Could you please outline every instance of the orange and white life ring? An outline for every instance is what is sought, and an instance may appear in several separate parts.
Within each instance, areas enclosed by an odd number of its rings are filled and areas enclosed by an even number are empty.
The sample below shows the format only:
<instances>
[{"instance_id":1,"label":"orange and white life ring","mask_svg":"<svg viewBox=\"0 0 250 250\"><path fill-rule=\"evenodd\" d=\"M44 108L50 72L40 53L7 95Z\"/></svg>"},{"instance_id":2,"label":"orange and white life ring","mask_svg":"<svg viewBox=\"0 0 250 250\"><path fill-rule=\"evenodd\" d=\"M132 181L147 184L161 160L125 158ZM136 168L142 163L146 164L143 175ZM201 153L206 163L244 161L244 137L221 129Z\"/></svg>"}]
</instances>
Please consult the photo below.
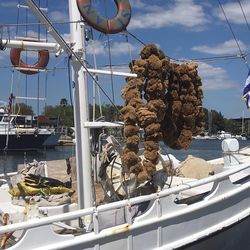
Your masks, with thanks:
<instances>
[{"instance_id":1,"label":"orange and white life ring","mask_svg":"<svg viewBox=\"0 0 250 250\"><path fill-rule=\"evenodd\" d=\"M49 51L47 50L39 50L38 53L38 61L34 64L28 64L24 63L20 57L23 50L22 48L12 48L10 51L10 59L13 65L17 67L24 68L26 68L24 69L18 70L21 72L25 74L30 75L39 73L39 71L32 71L28 69L45 69L49 61ZM27 70L25 69L27 68Z\"/></svg>"},{"instance_id":2,"label":"orange and white life ring","mask_svg":"<svg viewBox=\"0 0 250 250\"><path fill-rule=\"evenodd\" d=\"M92 7L91 0L76 0L77 2L78 8L82 17L86 20L86 22L97 30L102 32L106 34L112 34L120 32L126 29L126 28L129 23L131 16L131 7L129 1L130 0L114 0L117 7L117 12L116 16L112 19L107 19L98 14L96 10Z\"/></svg>"}]
</instances>

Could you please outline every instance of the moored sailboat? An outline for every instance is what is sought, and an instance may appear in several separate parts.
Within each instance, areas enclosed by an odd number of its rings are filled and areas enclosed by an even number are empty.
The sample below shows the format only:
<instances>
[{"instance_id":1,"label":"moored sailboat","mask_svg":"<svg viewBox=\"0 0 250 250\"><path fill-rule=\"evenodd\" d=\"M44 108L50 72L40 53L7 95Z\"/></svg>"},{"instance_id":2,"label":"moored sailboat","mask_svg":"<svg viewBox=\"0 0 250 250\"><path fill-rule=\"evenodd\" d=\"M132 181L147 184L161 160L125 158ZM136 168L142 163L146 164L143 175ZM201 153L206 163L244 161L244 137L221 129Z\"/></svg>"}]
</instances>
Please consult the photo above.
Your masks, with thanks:
<instances>
[{"instance_id":1,"label":"moored sailboat","mask_svg":"<svg viewBox=\"0 0 250 250\"><path fill-rule=\"evenodd\" d=\"M33 116L29 115L21 115L9 113L6 109L6 106L1 106L0 119L0 151L16 151L39 150L43 149L47 147L50 148L54 147L58 144L58 140L61 134L55 132L55 130L46 128L40 128L34 125Z\"/></svg>"}]
</instances>

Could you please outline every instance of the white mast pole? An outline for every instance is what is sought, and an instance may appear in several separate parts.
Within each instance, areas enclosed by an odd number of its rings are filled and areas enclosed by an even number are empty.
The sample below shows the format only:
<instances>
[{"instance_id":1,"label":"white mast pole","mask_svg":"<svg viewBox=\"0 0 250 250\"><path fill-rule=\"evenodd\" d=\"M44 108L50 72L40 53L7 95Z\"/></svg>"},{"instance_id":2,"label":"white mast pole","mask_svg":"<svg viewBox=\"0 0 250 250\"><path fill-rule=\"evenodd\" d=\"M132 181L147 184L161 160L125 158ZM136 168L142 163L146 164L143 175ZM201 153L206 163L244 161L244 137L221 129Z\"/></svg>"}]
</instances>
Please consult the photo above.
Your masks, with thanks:
<instances>
[{"instance_id":1,"label":"white mast pole","mask_svg":"<svg viewBox=\"0 0 250 250\"><path fill-rule=\"evenodd\" d=\"M90 142L89 129L84 126L84 123L89 119L88 112L88 106L87 85L86 72L83 71L80 63L72 56L72 67L74 86L74 107L75 105L74 111L76 134L76 155L78 195L78 203L80 208L85 208L93 206L91 172ZM70 26L71 41L73 45L73 51L77 54L82 58L83 62L85 62L85 43L83 31L83 25L77 22L75 23L71 23ZM76 1L68 0L69 8L69 17L70 21L76 21L81 19L79 11L77 7Z\"/></svg>"},{"instance_id":2,"label":"white mast pole","mask_svg":"<svg viewBox=\"0 0 250 250\"><path fill-rule=\"evenodd\" d=\"M68 55L72 56L72 65L73 77L75 85L74 92L74 99L75 105L74 111L75 117L76 139L76 152L78 188L78 199L79 208L85 208L93 206L91 171L90 140L89 133L88 119L88 103L87 88L85 60L85 43L83 33L83 25L78 22L72 23L70 25L72 48L67 44L63 38L53 26L47 17L43 14L39 8L34 2L33 0L25 0L28 6L45 26L49 34L53 36L53 37L60 46L62 51L66 52ZM76 1L68 0L70 22L79 21L81 17L77 7ZM131 76L135 78L136 74L116 72L116 75ZM92 69L91 72L94 73L107 74L107 71L97 70ZM103 123L99 128L104 126Z\"/></svg>"}]
</instances>

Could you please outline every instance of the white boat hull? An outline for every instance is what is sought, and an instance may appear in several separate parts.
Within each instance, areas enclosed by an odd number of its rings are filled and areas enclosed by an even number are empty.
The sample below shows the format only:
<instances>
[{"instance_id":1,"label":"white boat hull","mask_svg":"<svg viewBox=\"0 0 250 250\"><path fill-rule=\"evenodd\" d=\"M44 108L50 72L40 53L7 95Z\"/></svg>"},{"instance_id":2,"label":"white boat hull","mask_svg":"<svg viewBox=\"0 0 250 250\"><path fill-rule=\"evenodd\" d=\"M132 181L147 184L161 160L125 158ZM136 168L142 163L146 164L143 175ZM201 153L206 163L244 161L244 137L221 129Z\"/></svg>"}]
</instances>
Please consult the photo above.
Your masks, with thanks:
<instances>
[{"instance_id":1,"label":"white boat hull","mask_svg":"<svg viewBox=\"0 0 250 250\"><path fill-rule=\"evenodd\" d=\"M121 250L126 249L187 249L224 249L220 247L230 245L231 249L235 249L230 242L243 245L242 249L246 249L250 244L250 237L245 236L249 227L250 205L250 196L249 167L246 168L247 164L242 164L243 168L241 172L243 176L248 176L233 184L224 172L202 180L191 182L170 189L166 189L159 193L134 198L129 201L122 201L100 206L96 208L92 208L32 221L25 222L14 225L10 225L0 228L0 235L4 228L14 230L34 227L38 228L29 229L18 243L10 249L100 249L104 250L117 249ZM63 221L84 216L88 214L93 214L93 232L79 235L59 235L52 232L47 224L56 221ZM104 213L108 211L112 214L109 220L114 220L121 211L126 211L126 223L117 226L113 226L102 229L102 222L103 218L107 217ZM180 200L175 202L184 192L197 189L206 190L208 185L212 187L211 191L195 196L188 200ZM133 207L140 202L146 202L150 202L149 208L141 215L133 218ZM40 234L34 243L34 234ZM234 169L227 171L227 172L234 171ZM183 204L182 201L190 204Z\"/></svg>"}]
</instances>

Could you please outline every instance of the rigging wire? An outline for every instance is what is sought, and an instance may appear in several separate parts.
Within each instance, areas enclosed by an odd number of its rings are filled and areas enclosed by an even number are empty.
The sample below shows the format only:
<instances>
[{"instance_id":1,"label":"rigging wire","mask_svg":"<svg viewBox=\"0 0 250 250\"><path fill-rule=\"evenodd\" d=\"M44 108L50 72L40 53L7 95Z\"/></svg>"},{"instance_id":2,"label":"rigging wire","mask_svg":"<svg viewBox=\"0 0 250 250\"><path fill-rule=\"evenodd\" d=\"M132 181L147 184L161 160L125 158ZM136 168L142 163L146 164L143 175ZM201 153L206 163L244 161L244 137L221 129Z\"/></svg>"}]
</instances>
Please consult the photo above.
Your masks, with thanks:
<instances>
[{"instance_id":1,"label":"rigging wire","mask_svg":"<svg viewBox=\"0 0 250 250\"><path fill-rule=\"evenodd\" d=\"M40 113L40 100L39 102L40 94L40 75L38 72L37 77L37 115L41 114ZM40 41L40 37L41 27L40 20L39 23L37 27L37 35L38 41ZM38 3L39 10L41 7L41 1L39 0ZM37 119L37 127L39 124L39 119Z\"/></svg>"},{"instance_id":2,"label":"rigging wire","mask_svg":"<svg viewBox=\"0 0 250 250\"><path fill-rule=\"evenodd\" d=\"M25 100L26 106L27 104L28 88L28 77L26 73L25 78L25 86L26 84L25 93L26 98ZM26 9L26 23L28 23L28 9ZM26 49L25 53L26 57L26 64L28 60L28 52ZM26 26L26 37L28 37L28 26Z\"/></svg>"},{"instance_id":3,"label":"rigging wire","mask_svg":"<svg viewBox=\"0 0 250 250\"><path fill-rule=\"evenodd\" d=\"M67 61L67 65L68 79L68 85L69 89L70 101L71 107L73 108L72 91L71 80L71 73L70 62L71 56L69 56Z\"/></svg>"},{"instance_id":4,"label":"rigging wire","mask_svg":"<svg viewBox=\"0 0 250 250\"><path fill-rule=\"evenodd\" d=\"M110 77L111 83L112 99L113 103L115 103L115 99L114 86L113 74L111 73L113 72L112 65L111 53L110 38L109 31L106 36L108 40L108 45L107 43L108 49L108 54L110 69L111 72ZM106 19L108 19L107 16L107 1L105 0L105 11ZM115 113L115 120L117 120L117 113Z\"/></svg>"},{"instance_id":5,"label":"rigging wire","mask_svg":"<svg viewBox=\"0 0 250 250\"><path fill-rule=\"evenodd\" d=\"M226 55L224 56L209 57L199 58L181 59L175 59L172 61L185 62L191 62L189 61L198 62L211 62L224 61L241 59L243 58L239 55ZM46 68L46 72L54 72L58 70L65 70L68 68L66 67L60 67L56 66L58 65L65 59L63 58L52 68ZM123 63L125 64L112 64L112 68L117 67L127 66L127 63ZM6 65L4 66L0 66L0 69L8 69L8 68L12 70L13 68L14 67L10 65ZM104 69L110 66L109 64L103 64L105 65L100 65L99 69ZM250 53L249 51L248 53L244 53L245 56L249 55ZM90 63L89 65L91 66Z\"/></svg>"},{"instance_id":6,"label":"rigging wire","mask_svg":"<svg viewBox=\"0 0 250 250\"><path fill-rule=\"evenodd\" d=\"M47 93L48 87L48 72L46 69L45 76L45 85L44 87L45 95L44 110L46 116L47 99L47 95L48 91ZM45 33L45 39L47 43L48 41L48 32ZM46 0L46 7L48 11L48 0Z\"/></svg>"},{"instance_id":7,"label":"rigging wire","mask_svg":"<svg viewBox=\"0 0 250 250\"><path fill-rule=\"evenodd\" d=\"M250 32L250 26L246 17L245 13L243 9L243 7L240 0L238 0L238 2L240 6L242 12L247 26Z\"/></svg>"},{"instance_id":8,"label":"rigging wire","mask_svg":"<svg viewBox=\"0 0 250 250\"><path fill-rule=\"evenodd\" d=\"M130 59L130 61L133 65L132 54L132 53L128 38L128 32L126 31L125 30L124 34L126 42L128 47ZM131 72L134 73L134 67L131 67Z\"/></svg>"},{"instance_id":9,"label":"rigging wire","mask_svg":"<svg viewBox=\"0 0 250 250\"><path fill-rule=\"evenodd\" d=\"M127 33L140 43L145 46L147 45L140 39L127 30L126 31Z\"/></svg>"},{"instance_id":10,"label":"rigging wire","mask_svg":"<svg viewBox=\"0 0 250 250\"><path fill-rule=\"evenodd\" d=\"M18 23L10 24L12 23L6 24L1 24L2 27L15 27L30 26L35 26L39 25L39 22L34 22L30 23ZM56 22L51 22L51 24L56 25L61 24L65 24L80 23L85 23L84 21L80 20L75 20L77 21L72 21Z\"/></svg>"},{"instance_id":11,"label":"rigging wire","mask_svg":"<svg viewBox=\"0 0 250 250\"><path fill-rule=\"evenodd\" d=\"M235 35L231 25L227 17L224 9L220 1L221 0L217 0L222 11L228 25L230 30L237 45L240 53L240 55L244 61L246 65L246 66L250 71L250 69L245 56Z\"/></svg>"},{"instance_id":12,"label":"rigging wire","mask_svg":"<svg viewBox=\"0 0 250 250\"><path fill-rule=\"evenodd\" d=\"M237 59L242 58L241 56L243 56L245 57L245 53L244 55L240 49L241 53L241 55L240 57L239 55L233 56L218 57L204 58L189 59L189 60L194 61L209 61L226 60ZM18 26L36 25L41 23L39 22L40 23L18 24L4 24L1 26L15 26L20 27ZM144 45L146 44L142 41L142 40L138 38L133 34L131 32L127 31L128 34L130 35L139 42ZM81 20L77 21L75 21L69 22L70 21L64 22L55 22L52 24L59 24L74 23L78 23L83 21ZM173 61L189 61L187 60L180 60L174 59L170 57ZM111 102L113 105L115 104ZM104 91L103 88L102 91ZM112 67L112 64L111 65ZM49 69L48 70L49 72Z\"/></svg>"},{"instance_id":13,"label":"rigging wire","mask_svg":"<svg viewBox=\"0 0 250 250\"><path fill-rule=\"evenodd\" d=\"M17 8L17 20L16 22L18 25L19 21L20 9L19 5L20 7L21 1L22 0L19 0ZM19 26L16 26L16 37L18 34ZM4 24L3 25L4 27Z\"/></svg>"}]
</instances>

